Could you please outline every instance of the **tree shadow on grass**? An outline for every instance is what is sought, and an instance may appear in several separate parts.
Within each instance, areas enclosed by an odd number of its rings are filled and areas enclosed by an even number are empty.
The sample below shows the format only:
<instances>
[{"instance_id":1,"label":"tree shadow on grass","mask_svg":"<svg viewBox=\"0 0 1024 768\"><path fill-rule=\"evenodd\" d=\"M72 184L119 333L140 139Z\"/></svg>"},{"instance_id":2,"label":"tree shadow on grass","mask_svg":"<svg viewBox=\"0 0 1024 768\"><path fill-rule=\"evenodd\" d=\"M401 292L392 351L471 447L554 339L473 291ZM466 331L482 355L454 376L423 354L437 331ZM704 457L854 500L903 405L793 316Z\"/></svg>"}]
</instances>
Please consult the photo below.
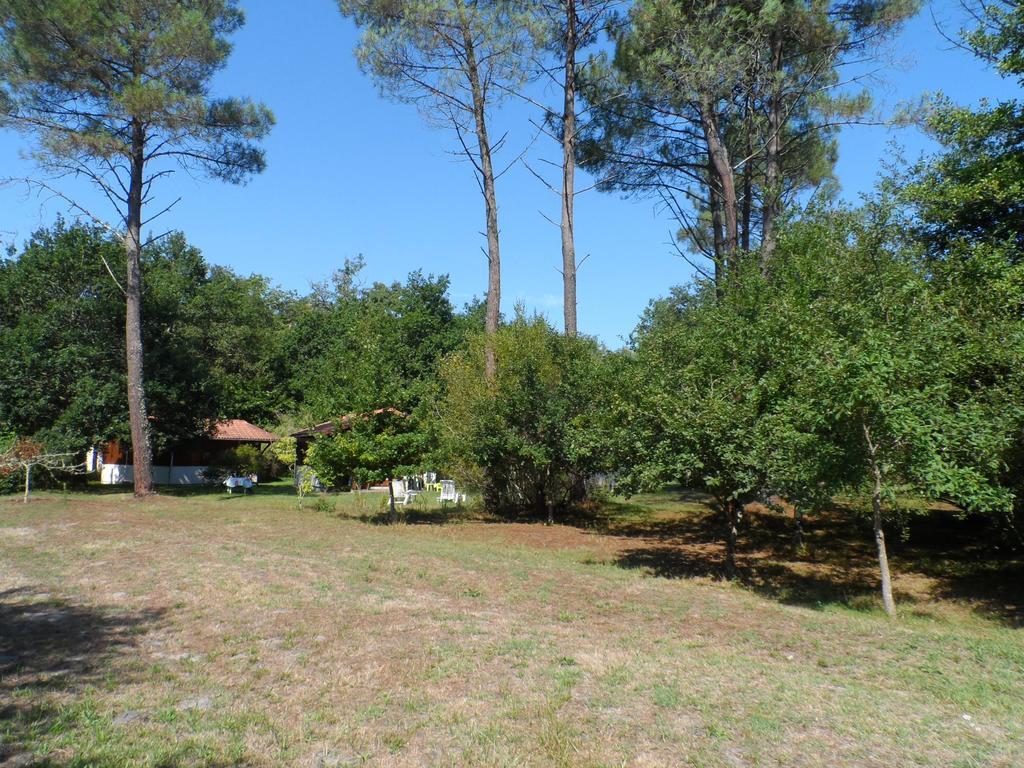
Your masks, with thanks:
<instances>
[{"instance_id":1,"label":"tree shadow on grass","mask_svg":"<svg viewBox=\"0 0 1024 768\"><path fill-rule=\"evenodd\" d=\"M30 758L35 737L59 726L63 705L75 702L86 688L105 680L115 657L133 647L139 635L158 624L164 613L158 610L128 612L109 608L75 606L51 597L41 590L22 587L0 591L0 755L0 766L10 762L17 765L60 765L51 759L34 761Z\"/></svg>"},{"instance_id":2,"label":"tree shadow on grass","mask_svg":"<svg viewBox=\"0 0 1024 768\"><path fill-rule=\"evenodd\" d=\"M756 505L748 510L738 545L736 581L749 590L782 603L813 607L835 604L858 608L874 607L878 600L878 571L870 526L847 511L832 510L804 518L804 549L797 553L793 541L793 517ZM897 578L896 597L905 607L928 600L953 600L970 605L978 614L1014 627L1024 627L1024 564L990 548L991 531L986 520L965 519L940 509L911 522L905 541L891 536L890 556ZM625 521L608 527L608 533L644 541L636 546L623 548L616 557L616 565L667 578L723 578L726 569L721 526L715 514L709 511Z\"/></svg>"},{"instance_id":3,"label":"tree shadow on grass","mask_svg":"<svg viewBox=\"0 0 1024 768\"><path fill-rule=\"evenodd\" d=\"M442 506L411 506L401 511L404 522L413 525L450 525L469 521L478 522L490 522L490 518L479 515L473 510L464 506L449 503Z\"/></svg>"},{"instance_id":4,"label":"tree shadow on grass","mask_svg":"<svg viewBox=\"0 0 1024 768\"><path fill-rule=\"evenodd\" d=\"M794 541L795 523L792 512L753 503L747 506L738 541L736 580L747 589L776 602L815 608L838 605L860 609L879 608L879 574L871 527L866 517L843 505L803 517L803 545L798 552ZM896 577L896 598L905 608L931 601L953 600L971 607L980 615L1014 627L1024 627L1024 562L992 548L995 537L989 519L978 517L970 518L940 505L924 515L910 517L905 537L895 530L888 532L890 556ZM667 578L725 578L725 551L722 522L705 493L676 487L657 494L585 504L557 513L555 522L595 536L613 537L619 545L612 562L619 566ZM514 516L487 516L474 509L451 506L439 509L410 509L402 511L405 523L443 525L462 522L542 525L545 516L525 513Z\"/></svg>"},{"instance_id":5,"label":"tree shadow on grass","mask_svg":"<svg viewBox=\"0 0 1024 768\"><path fill-rule=\"evenodd\" d=\"M277 480L256 484L250 493L228 494L225 485L216 482L186 485L167 485L159 484L155 486L155 491L158 496L179 498L200 497L220 497L231 498L237 496L296 496L296 489L293 483ZM42 489L45 493L59 496L65 494L69 494L101 497L114 496L131 496L133 492L131 484L102 484L95 480L84 484L70 485L64 489L57 487Z\"/></svg>"}]
</instances>

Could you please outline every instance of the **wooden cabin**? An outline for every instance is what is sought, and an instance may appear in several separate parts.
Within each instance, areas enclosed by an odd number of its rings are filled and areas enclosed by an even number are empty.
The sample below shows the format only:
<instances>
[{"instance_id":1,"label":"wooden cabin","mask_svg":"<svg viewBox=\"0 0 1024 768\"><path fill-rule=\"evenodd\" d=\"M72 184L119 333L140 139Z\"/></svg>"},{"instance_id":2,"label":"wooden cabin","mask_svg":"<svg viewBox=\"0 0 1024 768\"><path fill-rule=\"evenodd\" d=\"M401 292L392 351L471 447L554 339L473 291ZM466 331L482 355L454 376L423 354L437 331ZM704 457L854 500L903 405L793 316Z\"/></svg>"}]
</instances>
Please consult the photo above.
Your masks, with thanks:
<instances>
[{"instance_id":1,"label":"wooden cabin","mask_svg":"<svg viewBox=\"0 0 1024 768\"><path fill-rule=\"evenodd\" d=\"M244 445L251 445L263 451L279 438L269 432L240 418L217 422L207 436L182 442L163 452L154 455L153 468L153 479L156 484L171 485L203 484L209 482L204 473L212 466L218 466L220 458L230 451ZM101 482L105 484L133 483L133 460L130 446L115 440L90 450L86 460L87 470L99 472Z\"/></svg>"}]
</instances>

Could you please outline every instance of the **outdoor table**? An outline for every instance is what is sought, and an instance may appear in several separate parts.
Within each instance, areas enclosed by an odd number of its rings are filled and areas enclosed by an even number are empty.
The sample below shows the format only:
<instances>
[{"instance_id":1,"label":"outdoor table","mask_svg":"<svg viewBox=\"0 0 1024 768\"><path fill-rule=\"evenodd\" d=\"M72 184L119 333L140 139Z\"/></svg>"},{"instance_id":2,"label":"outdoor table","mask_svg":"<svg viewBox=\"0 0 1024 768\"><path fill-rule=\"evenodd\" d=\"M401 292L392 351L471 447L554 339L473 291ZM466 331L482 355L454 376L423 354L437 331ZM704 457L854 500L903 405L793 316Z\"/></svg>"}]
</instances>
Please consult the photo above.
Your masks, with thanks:
<instances>
[{"instance_id":1,"label":"outdoor table","mask_svg":"<svg viewBox=\"0 0 1024 768\"><path fill-rule=\"evenodd\" d=\"M237 488L241 488L245 494L253 485L251 478L245 477L229 476L224 482L227 487L228 493L233 493L233 489Z\"/></svg>"}]
</instances>

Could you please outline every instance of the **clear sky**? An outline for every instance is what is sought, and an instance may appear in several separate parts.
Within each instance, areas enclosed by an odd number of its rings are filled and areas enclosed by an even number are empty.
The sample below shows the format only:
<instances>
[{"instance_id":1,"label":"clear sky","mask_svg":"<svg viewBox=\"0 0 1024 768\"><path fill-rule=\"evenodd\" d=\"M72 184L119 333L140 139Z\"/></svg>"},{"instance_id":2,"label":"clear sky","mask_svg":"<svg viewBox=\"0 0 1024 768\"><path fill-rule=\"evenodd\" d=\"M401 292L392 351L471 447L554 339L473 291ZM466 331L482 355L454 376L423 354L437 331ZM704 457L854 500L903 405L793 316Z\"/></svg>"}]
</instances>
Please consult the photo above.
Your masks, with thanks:
<instances>
[{"instance_id":1,"label":"clear sky","mask_svg":"<svg viewBox=\"0 0 1024 768\"><path fill-rule=\"evenodd\" d=\"M352 52L356 29L338 14L334 0L242 0L248 24L235 38L235 51L213 88L218 95L250 96L271 106L279 123L266 143L268 170L241 188L178 174L158 190L164 205L181 195L182 201L151 226L155 233L180 228L212 263L228 265L243 274L264 273L284 288L305 291L311 282L326 278L349 257L362 254L366 260L365 280L402 280L410 270L450 274L452 299L460 306L486 287L482 202L470 168L455 156L452 135L426 125L413 106L386 101L356 66ZM650 200L625 200L616 195L589 192L577 200L577 253L588 257L579 275L579 328L615 347L629 334L649 300L690 279L690 268L667 247L673 227ZM498 182L503 264L503 311L509 314L517 301L546 314L557 326L562 321L559 230L543 217L558 218L558 200L522 167L514 166ZM959 26L955 0L942 0L913 20L893 45L893 60L873 87L878 102L888 106L939 90L962 104L1011 95L1015 90L964 52L952 49L935 28L933 13L950 32ZM843 131L838 172L845 199L854 200L871 188L894 140L913 158L929 145L916 130L859 126ZM0 241L20 245L36 228L49 225L67 206L17 187L0 189ZM498 117L499 130L510 130L504 160L511 161L532 138L527 107L509 103ZM32 167L18 156L26 148L20 136L0 133L0 176L26 175ZM557 146L542 137L530 151L535 167L542 158L557 159ZM80 188L68 187L101 210L99 198Z\"/></svg>"}]
</instances>

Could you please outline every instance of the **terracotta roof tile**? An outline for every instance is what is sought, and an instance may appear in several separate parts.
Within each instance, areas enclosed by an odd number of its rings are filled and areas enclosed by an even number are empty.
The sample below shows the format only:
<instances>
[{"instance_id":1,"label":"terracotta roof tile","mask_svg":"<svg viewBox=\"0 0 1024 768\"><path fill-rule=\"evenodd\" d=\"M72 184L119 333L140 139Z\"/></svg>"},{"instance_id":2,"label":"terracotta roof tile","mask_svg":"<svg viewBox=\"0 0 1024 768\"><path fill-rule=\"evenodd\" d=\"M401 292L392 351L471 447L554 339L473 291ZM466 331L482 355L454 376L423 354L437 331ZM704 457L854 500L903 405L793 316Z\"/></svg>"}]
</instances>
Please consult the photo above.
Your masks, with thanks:
<instances>
[{"instance_id":1,"label":"terracotta roof tile","mask_svg":"<svg viewBox=\"0 0 1024 768\"><path fill-rule=\"evenodd\" d=\"M231 419L218 422L214 428L211 439L218 440L261 442L272 442L278 439L275 435L242 419Z\"/></svg>"}]
</instances>

